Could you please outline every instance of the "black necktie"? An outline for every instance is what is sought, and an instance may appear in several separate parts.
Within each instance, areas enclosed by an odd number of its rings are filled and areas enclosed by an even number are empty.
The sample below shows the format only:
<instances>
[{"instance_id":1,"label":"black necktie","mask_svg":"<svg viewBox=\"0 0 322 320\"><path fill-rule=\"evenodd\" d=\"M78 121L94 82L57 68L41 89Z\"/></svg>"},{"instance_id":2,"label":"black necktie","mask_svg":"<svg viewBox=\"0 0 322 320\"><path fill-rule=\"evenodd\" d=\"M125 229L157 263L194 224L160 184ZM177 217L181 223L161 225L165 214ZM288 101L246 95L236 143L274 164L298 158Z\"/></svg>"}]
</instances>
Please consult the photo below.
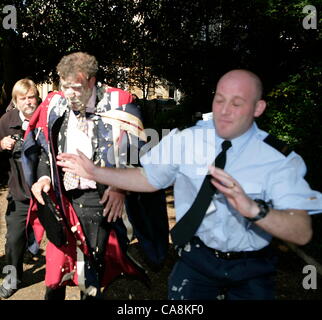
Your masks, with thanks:
<instances>
[{"instance_id":1,"label":"black necktie","mask_svg":"<svg viewBox=\"0 0 322 320\"><path fill-rule=\"evenodd\" d=\"M207 174L197 195L197 196L189 210L186 213L171 230L171 236L174 244L180 246L185 245L194 235L203 220L204 216L208 209L211 201L216 189L210 181L212 177L211 175ZM215 160L213 164L217 167L224 169L226 161L226 152L232 145L230 141L225 140L222 144L222 151L218 155Z\"/></svg>"}]
</instances>

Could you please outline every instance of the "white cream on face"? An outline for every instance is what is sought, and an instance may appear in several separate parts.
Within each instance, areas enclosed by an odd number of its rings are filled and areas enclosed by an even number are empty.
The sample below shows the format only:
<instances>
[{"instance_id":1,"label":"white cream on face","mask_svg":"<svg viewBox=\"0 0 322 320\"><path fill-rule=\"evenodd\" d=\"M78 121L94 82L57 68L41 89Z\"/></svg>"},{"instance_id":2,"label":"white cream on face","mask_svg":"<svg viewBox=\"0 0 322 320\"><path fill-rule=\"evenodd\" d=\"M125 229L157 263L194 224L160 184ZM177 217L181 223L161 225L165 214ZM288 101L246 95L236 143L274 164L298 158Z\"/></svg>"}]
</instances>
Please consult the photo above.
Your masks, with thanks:
<instances>
[{"instance_id":1,"label":"white cream on face","mask_svg":"<svg viewBox=\"0 0 322 320\"><path fill-rule=\"evenodd\" d=\"M87 104L92 92L92 90L88 85L88 80L78 76L76 79L72 77L67 77L67 80L61 79L61 88L69 104L73 110L78 111L85 111L86 105Z\"/></svg>"}]
</instances>

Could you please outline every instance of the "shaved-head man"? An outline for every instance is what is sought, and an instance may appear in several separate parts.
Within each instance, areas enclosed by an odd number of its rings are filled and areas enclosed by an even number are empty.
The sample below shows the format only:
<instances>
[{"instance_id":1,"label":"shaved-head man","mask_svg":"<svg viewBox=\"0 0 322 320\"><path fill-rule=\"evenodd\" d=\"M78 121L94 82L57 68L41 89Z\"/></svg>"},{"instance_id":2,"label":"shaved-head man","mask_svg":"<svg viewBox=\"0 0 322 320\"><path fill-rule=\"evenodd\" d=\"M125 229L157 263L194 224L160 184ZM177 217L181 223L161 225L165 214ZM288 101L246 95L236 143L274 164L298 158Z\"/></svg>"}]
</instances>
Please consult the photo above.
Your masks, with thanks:
<instances>
[{"instance_id":1,"label":"shaved-head man","mask_svg":"<svg viewBox=\"0 0 322 320\"><path fill-rule=\"evenodd\" d=\"M58 162L65 170L105 184L115 183L117 187L130 190L152 191L173 185L177 222L171 231L172 239L178 251L179 258L169 278L168 299L213 300L224 295L225 299L274 299L274 276L276 260L270 247L272 236L301 245L306 244L312 237L311 219L308 213L322 210L322 198L319 192L311 190L304 178L306 167L301 157L294 152L284 151L280 141L258 128L254 120L265 111L266 104L262 97L262 85L258 76L248 70L232 70L221 77L218 82L212 106L213 120L200 121L193 127L180 131L173 131L140 159L144 169L135 169L119 170L97 167L82 154L78 156L66 154L61 155ZM185 162L187 153L191 156ZM153 159L161 159L157 164ZM183 159L179 163L176 159Z\"/></svg>"},{"instance_id":2,"label":"shaved-head man","mask_svg":"<svg viewBox=\"0 0 322 320\"><path fill-rule=\"evenodd\" d=\"M265 101L261 99L262 92L260 79L254 74L248 71L240 70L234 70L224 75L217 84L216 93L213 102L213 108L214 120L217 132L222 138L230 140L239 136L248 130L251 126L255 118L260 116L264 111L266 107Z\"/></svg>"}]
</instances>

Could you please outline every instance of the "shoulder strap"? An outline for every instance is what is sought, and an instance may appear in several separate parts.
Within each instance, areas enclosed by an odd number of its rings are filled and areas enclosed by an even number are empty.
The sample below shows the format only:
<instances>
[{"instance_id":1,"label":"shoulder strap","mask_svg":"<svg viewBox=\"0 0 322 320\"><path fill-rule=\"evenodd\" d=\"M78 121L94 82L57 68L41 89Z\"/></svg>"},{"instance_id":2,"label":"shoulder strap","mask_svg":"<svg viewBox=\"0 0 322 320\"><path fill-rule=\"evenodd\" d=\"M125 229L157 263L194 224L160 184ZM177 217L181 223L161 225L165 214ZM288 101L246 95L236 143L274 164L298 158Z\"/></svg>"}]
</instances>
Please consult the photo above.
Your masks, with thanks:
<instances>
[{"instance_id":1,"label":"shoulder strap","mask_svg":"<svg viewBox=\"0 0 322 320\"><path fill-rule=\"evenodd\" d=\"M291 152L292 151L287 143L281 140L270 134L263 140L263 141L286 156L288 156Z\"/></svg>"}]
</instances>

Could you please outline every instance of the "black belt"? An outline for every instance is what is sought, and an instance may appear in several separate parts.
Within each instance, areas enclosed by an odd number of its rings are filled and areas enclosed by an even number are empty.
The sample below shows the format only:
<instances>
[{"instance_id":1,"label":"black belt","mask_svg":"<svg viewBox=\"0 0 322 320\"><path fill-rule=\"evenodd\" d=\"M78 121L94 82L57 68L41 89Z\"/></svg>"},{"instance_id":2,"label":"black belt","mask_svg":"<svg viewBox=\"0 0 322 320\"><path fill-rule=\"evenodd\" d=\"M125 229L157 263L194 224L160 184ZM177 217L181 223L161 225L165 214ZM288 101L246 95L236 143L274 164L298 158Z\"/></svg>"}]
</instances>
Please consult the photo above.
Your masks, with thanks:
<instances>
[{"instance_id":1,"label":"black belt","mask_svg":"<svg viewBox=\"0 0 322 320\"><path fill-rule=\"evenodd\" d=\"M267 246L262 249L254 251L248 251L234 252L236 251L228 252L223 252L219 250L211 248L207 246L197 237L193 237L191 241L189 241L193 244L198 244L206 248L211 252L213 253L216 258L224 259L226 260L254 258L259 258L268 257L271 250L270 246Z\"/></svg>"},{"instance_id":2,"label":"black belt","mask_svg":"<svg viewBox=\"0 0 322 320\"><path fill-rule=\"evenodd\" d=\"M76 199L80 197L86 195L84 194L94 193L98 193L98 190L96 189L90 189L92 188L86 189L81 189L75 188L77 189L73 189L66 192L68 198L71 199Z\"/></svg>"}]
</instances>

